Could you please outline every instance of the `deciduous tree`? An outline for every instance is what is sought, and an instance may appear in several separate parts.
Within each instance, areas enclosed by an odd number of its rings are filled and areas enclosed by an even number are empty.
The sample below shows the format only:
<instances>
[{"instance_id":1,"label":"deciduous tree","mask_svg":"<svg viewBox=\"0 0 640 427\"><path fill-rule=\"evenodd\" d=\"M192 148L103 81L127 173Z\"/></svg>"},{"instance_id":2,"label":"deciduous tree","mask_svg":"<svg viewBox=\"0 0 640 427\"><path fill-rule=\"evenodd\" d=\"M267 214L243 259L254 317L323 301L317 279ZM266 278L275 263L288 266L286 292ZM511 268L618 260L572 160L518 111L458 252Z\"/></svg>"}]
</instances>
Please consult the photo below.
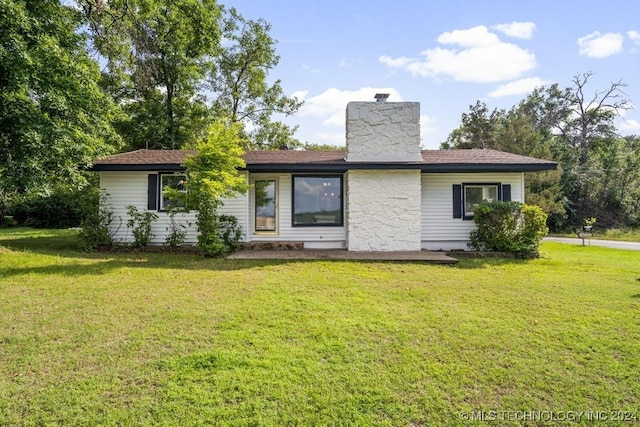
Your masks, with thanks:
<instances>
[{"instance_id":1,"label":"deciduous tree","mask_svg":"<svg viewBox=\"0 0 640 427\"><path fill-rule=\"evenodd\" d=\"M442 144L442 148L469 149L469 148L484 149L488 148L528 156L546 159L552 159L550 135L534 130L533 124L536 118L530 116L528 111L521 103L507 111L495 109L491 112L484 102L479 101L474 105L470 106L470 111L462 115L461 126L452 132L446 142ZM525 173L525 203L539 205L551 219L564 214L564 208L560 183L561 170Z\"/></svg>"},{"instance_id":2,"label":"deciduous tree","mask_svg":"<svg viewBox=\"0 0 640 427\"><path fill-rule=\"evenodd\" d=\"M220 51L220 30L221 7L213 0L77 0L90 24L95 48L106 59L111 93L119 99L128 115L128 119L120 124L119 130L131 148L161 148L176 149L203 136L210 122L207 112L206 100L201 90L212 60Z\"/></svg>"},{"instance_id":3,"label":"deciduous tree","mask_svg":"<svg viewBox=\"0 0 640 427\"><path fill-rule=\"evenodd\" d=\"M83 22L81 14L72 8L49 0L1 0L0 5L0 183L5 190L46 189L58 182L73 182L77 184L85 182L78 165L91 163L96 157L110 153L120 140L110 124L118 115L118 108L99 87L100 73L99 67L86 50L86 38L79 30Z\"/></svg>"},{"instance_id":4,"label":"deciduous tree","mask_svg":"<svg viewBox=\"0 0 640 427\"><path fill-rule=\"evenodd\" d=\"M117 127L131 148L178 148L203 137L211 123L224 117L231 123L240 123L248 148L294 147L301 144L292 136L296 129L275 120L274 115L295 113L301 104L297 99L285 96L280 80L268 83L269 73L280 60L275 51L275 40L269 35L270 25L264 20L247 20L234 9L226 10L214 0L77 0L89 21L95 48L106 58L109 90L123 105L129 117Z\"/></svg>"},{"instance_id":5,"label":"deciduous tree","mask_svg":"<svg viewBox=\"0 0 640 427\"><path fill-rule=\"evenodd\" d=\"M245 176L238 173L238 169L244 166L244 161L239 157L243 154L240 132L241 126L237 123L230 126L223 122L216 122L209 129L205 138L186 147L197 151L198 155L188 158L185 163L188 172L187 195L187 206L197 210L198 238L198 245L206 256L220 256L226 254L233 246L237 245L241 231L235 219L225 218L220 217L217 211L222 202L221 198L230 198L247 191L248 187ZM233 230L223 229L230 226Z\"/></svg>"},{"instance_id":6,"label":"deciduous tree","mask_svg":"<svg viewBox=\"0 0 640 427\"><path fill-rule=\"evenodd\" d=\"M614 121L620 114L632 106L623 91L626 84L621 81L612 82L606 90L596 90L589 94L588 85L593 73L589 72L575 75L571 87L560 89L557 84L537 89L524 101L523 106L535 119L534 127L541 133L552 135L552 149L554 157L562 165L563 171L561 182L564 193L569 203L571 219L574 224L582 223L582 218L595 216L599 201L595 199L594 189L603 177L593 172L601 169L601 162L595 154L596 148L601 152L616 149L614 142L619 139Z\"/></svg>"},{"instance_id":7,"label":"deciduous tree","mask_svg":"<svg viewBox=\"0 0 640 427\"><path fill-rule=\"evenodd\" d=\"M210 77L211 88L214 93L213 110L216 115L223 115L230 118L233 122L239 122L252 131L248 132L250 148L278 148L284 145L293 148L301 145L293 136L295 129L272 119L274 114L290 115L296 112L303 103L294 98L285 95L279 79L270 84L268 80L268 72L278 64L280 58L275 51L276 41L268 34L272 26L263 19L249 20L241 16L235 8L231 8L225 14L223 32L225 47L214 62Z\"/></svg>"}]
</instances>

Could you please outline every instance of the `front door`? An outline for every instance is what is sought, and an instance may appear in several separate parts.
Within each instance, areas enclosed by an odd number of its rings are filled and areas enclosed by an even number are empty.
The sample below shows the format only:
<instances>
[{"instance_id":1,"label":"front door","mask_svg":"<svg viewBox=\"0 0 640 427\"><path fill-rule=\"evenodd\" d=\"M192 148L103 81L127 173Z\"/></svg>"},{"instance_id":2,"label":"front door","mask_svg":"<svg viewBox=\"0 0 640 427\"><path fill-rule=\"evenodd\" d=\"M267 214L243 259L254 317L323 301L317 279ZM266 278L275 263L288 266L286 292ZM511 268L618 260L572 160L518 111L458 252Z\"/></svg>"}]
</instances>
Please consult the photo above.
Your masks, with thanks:
<instances>
[{"instance_id":1,"label":"front door","mask_svg":"<svg viewBox=\"0 0 640 427\"><path fill-rule=\"evenodd\" d=\"M254 188L254 199L255 213L254 211L255 222L254 226L255 232L277 232L277 188L275 179L268 179L266 180L256 180Z\"/></svg>"}]
</instances>

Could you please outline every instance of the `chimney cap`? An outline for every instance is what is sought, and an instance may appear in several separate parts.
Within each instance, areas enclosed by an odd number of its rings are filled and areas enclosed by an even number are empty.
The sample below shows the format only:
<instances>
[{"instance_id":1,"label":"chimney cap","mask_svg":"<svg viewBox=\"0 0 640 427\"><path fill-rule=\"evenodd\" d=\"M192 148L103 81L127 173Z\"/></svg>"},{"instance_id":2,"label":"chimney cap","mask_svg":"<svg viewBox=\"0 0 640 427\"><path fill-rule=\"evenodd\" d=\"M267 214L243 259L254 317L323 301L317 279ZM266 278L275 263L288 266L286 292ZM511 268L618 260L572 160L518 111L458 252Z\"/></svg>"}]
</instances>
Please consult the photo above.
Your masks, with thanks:
<instances>
[{"instance_id":1,"label":"chimney cap","mask_svg":"<svg viewBox=\"0 0 640 427\"><path fill-rule=\"evenodd\" d=\"M376 93L374 97L376 100L376 102L386 102L386 101L389 96L389 94L387 93Z\"/></svg>"}]
</instances>

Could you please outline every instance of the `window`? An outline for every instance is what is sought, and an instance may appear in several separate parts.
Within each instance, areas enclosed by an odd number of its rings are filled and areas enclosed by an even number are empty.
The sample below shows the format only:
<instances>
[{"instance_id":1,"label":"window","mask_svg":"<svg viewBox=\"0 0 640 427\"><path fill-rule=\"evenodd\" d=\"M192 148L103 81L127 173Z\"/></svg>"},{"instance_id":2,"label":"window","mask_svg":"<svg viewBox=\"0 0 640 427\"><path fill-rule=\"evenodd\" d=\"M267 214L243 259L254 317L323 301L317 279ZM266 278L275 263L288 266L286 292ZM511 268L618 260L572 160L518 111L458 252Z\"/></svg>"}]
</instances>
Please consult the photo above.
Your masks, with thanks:
<instances>
[{"instance_id":1,"label":"window","mask_svg":"<svg viewBox=\"0 0 640 427\"><path fill-rule=\"evenodd\" d=\"M453 184L453 218L460 218L466 220L472 219L474 214L475 209L480 203L499 200L504 201L511 201L511 184L489 183L466 183L462 184Z\"/></svg>"},{"instance_id":2,"label":"window","mask_svg":"<svg viewBox=\"0 0 640 427\"><path fill-rule=\"evenodd\" d=\"M465 217L473 216L475 208L481 203L486 202L490 202L498 200L498 184L486 185L464 185L464 213Z\"/></svg>"},{"instance_id":3,"label":"window","mask_svg":"<svg viewBox=\"0 0 640 427\"><path fill-rule=\"evenodd\" d=\"M161 190L160 205L160 210L164 211L171 207L176 208L180 208L185 206L184 200L171 199L166 192L167 189L173 189L186 194L186 176L183 174L161 174L160 177L161 182L160 185Z\"/></svg>"},{"instance_id":4,"label":"window","mask_svg":"<svg viewBox=\"0 0 640 427\"><path fill-rule=\"evenodd\" d=\"M254 188L255 196L255 231L260 232L276 232L276 193L276 180L260 180L255 182Z\"/></svg>"},{"instance_id":5,"label":"window","mask_svg":"<svg viewBox=\"0 0 640 427\"><path fill-rule=\"evenodd\" d=\"M311 176L293 176L293 226L343 226L343 177L340 175L327 175L325 176L313 175Z\"/></svg>"}]
</instances>

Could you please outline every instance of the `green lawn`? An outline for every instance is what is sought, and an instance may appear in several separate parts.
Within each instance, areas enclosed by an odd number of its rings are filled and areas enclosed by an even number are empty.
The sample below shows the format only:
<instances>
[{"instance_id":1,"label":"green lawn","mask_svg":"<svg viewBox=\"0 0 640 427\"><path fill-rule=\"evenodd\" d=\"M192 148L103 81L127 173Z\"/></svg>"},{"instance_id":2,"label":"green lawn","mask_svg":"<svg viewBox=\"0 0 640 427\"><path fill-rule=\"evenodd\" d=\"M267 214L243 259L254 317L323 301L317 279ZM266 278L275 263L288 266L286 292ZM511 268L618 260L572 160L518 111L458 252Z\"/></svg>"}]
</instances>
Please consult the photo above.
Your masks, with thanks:
<instances>
[{"instance_id":1,"label":"green lawn","mask_svg":"<svg viewBox=\"0 0 640 427\"><path fill-rule=\"evenodd\" d=\"M0 425L396 425L400 426L463 425L472 411L485 411L489 420L475 425L558 425L544 420L521 422L522 413L493 414L488 411L554 411L567 419L567 411L586 411L600 417L615 409L640 418L640 252L545 243L539 260L462 259L456 267L412 263L318 262L215 260L180 254L84 254L72 250L73 231L0 230Z\"/></svg>"},{"instance_id":2,"label":"green lawn","mask_svg":"<svg viewBox=\"0 0 640 427\"><path fill-rule=\"evenodd\" d=\"M594 228L593 235L592 239L611 240L623 241L636 242L640 242L640 229L607 229L601 230L597 228ZM564 237L571 237L576 238L578 233L557 233L553 236Z\"/></svg>"}]
</instances>

